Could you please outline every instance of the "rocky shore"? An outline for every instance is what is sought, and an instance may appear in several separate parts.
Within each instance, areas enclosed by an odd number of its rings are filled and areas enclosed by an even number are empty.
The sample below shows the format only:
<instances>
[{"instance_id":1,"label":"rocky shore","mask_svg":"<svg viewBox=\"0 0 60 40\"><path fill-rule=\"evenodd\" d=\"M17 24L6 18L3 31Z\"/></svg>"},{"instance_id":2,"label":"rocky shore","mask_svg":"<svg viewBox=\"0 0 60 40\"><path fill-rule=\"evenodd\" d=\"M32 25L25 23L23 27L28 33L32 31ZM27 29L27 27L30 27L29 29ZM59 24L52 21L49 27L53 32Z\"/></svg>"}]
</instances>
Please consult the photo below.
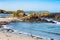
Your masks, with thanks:
<instances>
[{"instance_id":1,"label":"rocky shore","mask_svg":"<svg viewBox=\"0 0 60 40\"><path fill-rule=\"evenodd\" d=\"M4 13L7 14L10 13L11 14L11 16L7 16L3 18L2 17L0 18L0 28L4 28L2 30L0 30L0 40L45 40L43 38L40 38L40 37L35 37L35 36L29 35L29 36L20 36L20 35L12 34L12 32L14 32L14 30L6 27L5 25L10 23L10 22L47 22L47 23L56 23L56 24L60 24L60 22L55 20L60 20L60 13L57 13L55 14L55 13L53 13L52 14L48 12L43 12L42 14L38 14L39 13L33 12L28 15L27 16L23 10L17 10L16 12L11 12L10 11L8 12L8 11L0 10L0 13ZM53 39L49 39L49 40L53 40ZM7 32L5 32L5 29ZM22 34L22 33L19 33L19 34ZM1 25L3 25L1 26ZM25 33L26 34L26 33ZM48 39L47 40L48 40Z\"/></svg>"},{"instance_id":2,"label":"rocky shore","mask_svg":"<svg viewBox=\"0 0 60 40\"><path fill-rule=\"evenodd\" d=\"M28 35L28 33L20 32L16 34L13 32L17 32L16 31L10 28L5 25L0 25L0 40L43 40L45 39L41 37L37 37L32 35ZM22 36L23 34L26 35L28 36Z\"/></svg>"},{"instance_id":3,"label":"rocky shore","mask_svg":"<svg viewBox=\"0 0 60 40\"><path fill-rule=\"evenodd\" d=\"M59 12L53 13L52 11L52 13L47 11L39 12L40 13L36 12L32 11L34 12L28 12L28 14L27 16L27 12L26 12L23 10L12 11L0 10L0 13L6 14L7 13L12 15L8 16L7 16L3 18L0 18L0 21L4 21L5 24L5 21L12 22L10 21L15 22L44 22L55 23L52 21L48 21L44 18L54 19L55 20L60 20L60 13ZM43 18L45 19L42 19ZM2 23L1 22L1 24L2 24Z\"/></svg>"},{"instance_id":4,"label":"rocky shore","mask_svg":"<svg viewBox=\"0 0 60 40\"><path fill-rule=\"evenodd\" d=\"M9 28L5 25L0 25L0 40L54 40L54 39L46 37L33 35L25 32L17 32L17 30L12 30L14 29ZM18 33L13 33L16 32ZM25 36L24 37L24 35L25 35Z\"/></svg>"},{"instance_id":5,"label":"rocky shore","mask_svg":"<svg viewBox=\"0 0 60 40\"><path fill-rule=\"evenodd\" d=\"M5 25L10 23L11 22L44 22L51 23L55 23L59 22L55 20L50 18L49 20L49 18L45 18L35 19L31 19L27 18L29 19L23 18L0 18L0 25Z\"/></svg>"}]
</instances>

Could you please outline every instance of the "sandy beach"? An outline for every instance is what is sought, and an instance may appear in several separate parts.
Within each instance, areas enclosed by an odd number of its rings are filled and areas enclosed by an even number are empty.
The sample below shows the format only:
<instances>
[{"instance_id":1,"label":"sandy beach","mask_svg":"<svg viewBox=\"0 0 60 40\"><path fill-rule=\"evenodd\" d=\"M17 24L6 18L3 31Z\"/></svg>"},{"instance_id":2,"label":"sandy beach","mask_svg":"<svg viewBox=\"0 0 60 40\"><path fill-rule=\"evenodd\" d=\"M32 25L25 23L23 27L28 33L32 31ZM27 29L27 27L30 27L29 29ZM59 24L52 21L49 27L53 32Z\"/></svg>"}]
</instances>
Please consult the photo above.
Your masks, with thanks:
<instances>
[{"instance_id":1,"label":"sandy beach","mask_svg":"<svg viewBox=\"0 0 60 40\"><path fill-rule=\"evenodd\" d=\"M0 40L43 40L41 39L33 38L30 36L25 36L27 37L23 36L22 36L14 34L9 33L2 31L0 31Z\"/></svg>"}]
</instances>

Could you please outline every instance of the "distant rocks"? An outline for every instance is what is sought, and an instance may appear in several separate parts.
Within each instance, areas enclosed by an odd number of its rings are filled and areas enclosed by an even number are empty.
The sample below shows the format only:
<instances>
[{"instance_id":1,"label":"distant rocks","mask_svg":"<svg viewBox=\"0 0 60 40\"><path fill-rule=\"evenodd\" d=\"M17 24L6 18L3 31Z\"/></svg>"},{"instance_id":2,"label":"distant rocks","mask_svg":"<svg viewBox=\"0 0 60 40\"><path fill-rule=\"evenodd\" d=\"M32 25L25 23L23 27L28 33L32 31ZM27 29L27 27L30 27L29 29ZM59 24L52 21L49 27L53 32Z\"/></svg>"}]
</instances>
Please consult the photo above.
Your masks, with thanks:
<instances>
[{"instance_id":1,"label":"distant rocks","mask_svg":"<svg viewBox=\"0 0 60 40\"><path fill-rule=\"evenodd\" d=\"M3 21L5 22L0 22L0 25L5 25L10 23Z\"/></svg>"},{"instance_id":2,"label":"distant rocks","mask_svg":"<svg viewBox=\"0 0 60 40\"><path fill-rule=\"evenodd\" d=\"M0 9L0 13L9 14L10 14L14 11L8 11Z\"/></svg>"},{"instance_id":3,"label":"distant rocks","mask_svg":"<svg viewBox=\"0 0 60 40\"><path fill-rule=\"evenodd\" d=\"M24 10L17 10L17 11L5 11L5 10L2 10L0 9L0 13L4 13L4 14L10 14L10 13L13 14L11 16L5 17L5 19L3 18L4 19L3 22L0 22L1 25L5 25L8 24L9 22L7 22L7 21L11 21L11 22L49 22L50 23L51 22L51 23L54 23L53 21L48 21L49 20L41 19L41 18L51 18L51 19L60 20L60 13L57 12L57 13L50 13L50 12L46 11L45 12L37 13L37 12L31 12L31 13L30 12L28 13L29 15L26 14L26 12ZM0 21L2 21L1 18ZM6 20L4 21L4 20ZM7 18L7 19L6 18ZM5 22L6 21L6 22Z\"/></svg>"}]
</instances>

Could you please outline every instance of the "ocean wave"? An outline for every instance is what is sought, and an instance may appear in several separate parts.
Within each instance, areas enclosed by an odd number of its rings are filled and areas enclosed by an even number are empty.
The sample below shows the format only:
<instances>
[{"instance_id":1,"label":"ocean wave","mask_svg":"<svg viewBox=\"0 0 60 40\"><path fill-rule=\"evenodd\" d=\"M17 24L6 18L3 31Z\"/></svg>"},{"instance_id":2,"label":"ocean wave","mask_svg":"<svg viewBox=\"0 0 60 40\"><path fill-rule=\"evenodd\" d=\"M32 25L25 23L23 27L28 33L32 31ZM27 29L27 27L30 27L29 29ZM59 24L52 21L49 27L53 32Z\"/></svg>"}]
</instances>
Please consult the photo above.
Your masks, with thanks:
<instances>
[{"instance_id":1,"label":"ocean wave","mask_svg":"<svg viewBox=\"0 0 60 40\"><path fill-rule=\"evenodd\" d=\"M17 30L11 28L6 25L1 25L1 30L5 32L13 33L18 34L26 35L30 35L30 33L25 32Z\"/></svg>"},{"instance_id":2,"label":"ocean wave","mask_svg":"<svg viewBox=\"0 0 60 40\"><path fill-rule=\"evenodd\" d=\"M60 24L60 22L56 21L56 20L44 18L46 20L49 22L54 22L52 23Z\"/></svg>"},{"instance_id":3,"label":"ocean wave","mask_svg":"<svg viewBox=\"0 0 60 40\"><path fill-rule=\"evenodd\" d=\"M14 33L14 30L6 25L1 25L1 28L0 29L3 31L12 33L13 31Z\"/></svg>"}]
</instances>

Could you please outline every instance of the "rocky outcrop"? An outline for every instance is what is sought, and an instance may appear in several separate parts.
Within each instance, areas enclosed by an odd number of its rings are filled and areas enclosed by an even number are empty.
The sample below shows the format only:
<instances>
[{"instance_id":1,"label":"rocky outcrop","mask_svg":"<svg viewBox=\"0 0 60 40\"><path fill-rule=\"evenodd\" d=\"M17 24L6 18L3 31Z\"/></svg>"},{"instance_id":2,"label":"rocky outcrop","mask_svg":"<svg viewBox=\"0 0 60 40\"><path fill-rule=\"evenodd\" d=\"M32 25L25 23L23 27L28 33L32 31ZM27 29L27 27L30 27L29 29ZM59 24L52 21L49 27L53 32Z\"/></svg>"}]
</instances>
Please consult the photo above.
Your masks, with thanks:
<instances>
[{"instance_id":1,"label":"rocky outcrop","mask_svg":"<svg viewBox=\"0 0 60 40\"><path fill-rule=\"evenodd\" d=\"M30 13L29 15L26 15L25 12L23 10L17 10L16 12L15 11L13 12L13 11L5 11L5 10L0 10L0 13L8 13L8 14L11 13L12 14L12 16L10 16L8 18L12 18L12 21L17 22L17 21L25 21L25 22L49 22L46 20L45 19L41 19L41 18L52 18L52 19L60 20L60 13L51 13L46 11L46 12L43 12L39 14L37 12L32 12L32 13ZM5 24L5 22L2 23L1 24ZM11 19L9 19L10 21ZM51 20L50 22L52 22ZM15 18L15 17L17 17ZM15 18L15 19L14 18ZM17 19L16 18L17 18ZM7 20L8 20L8 19Z\"/></svg>"},{"instance_id":2,"label":"rocky outcrop","mask_svg":"<svg viewBox=\"0 0 60 40\"><path fill-rule=\"evenodd\" d=\"M0 13L4 13L6 11L4 10L0 10Z\"/></svg>"},{"instance_id":3,"label":"rocky outcrop","mask_svg":"<svg viewBox=\"0 0 60 40\"><path fill-rule=\"evenodd\" d=\"M60 12L59 14L55 14L55 19L60 20Z\"/></svg>"},{"instance_id":4,"label":"rocky outcrop","mask_svg":"<svg viewBox=\"0 0 60 40\"><path fill-rule=\"evenodd\" d=\"M0 25L5 25L10 23L8 22L3 21L5 22L0 22Z\"/></svg>"}]
</instances>

